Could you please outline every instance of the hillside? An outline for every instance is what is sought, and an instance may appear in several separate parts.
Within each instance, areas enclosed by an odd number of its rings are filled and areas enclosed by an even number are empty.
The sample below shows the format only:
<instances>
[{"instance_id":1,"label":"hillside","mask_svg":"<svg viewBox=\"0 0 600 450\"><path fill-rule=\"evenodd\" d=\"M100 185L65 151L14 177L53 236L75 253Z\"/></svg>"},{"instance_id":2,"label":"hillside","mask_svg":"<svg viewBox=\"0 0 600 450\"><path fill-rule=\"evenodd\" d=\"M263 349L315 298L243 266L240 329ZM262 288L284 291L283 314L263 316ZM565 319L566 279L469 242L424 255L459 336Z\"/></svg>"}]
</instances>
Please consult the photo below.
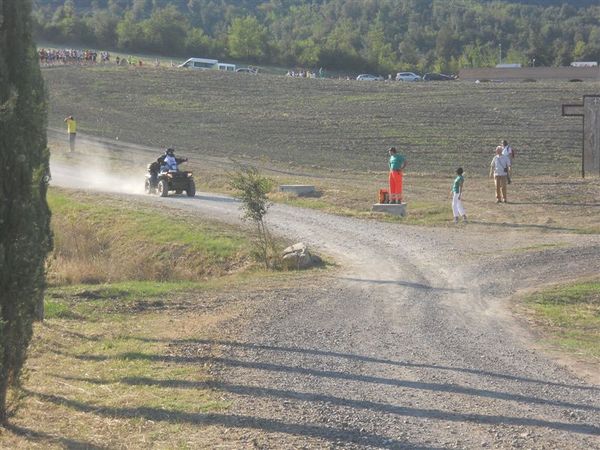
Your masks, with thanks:
<instances>
[{"instance_id":1,"label":"hillside","mask_svg":"<svg viewBox=\"0 0 600 450\"><path fill-rule=\"evenodd\" d=\"M401 70L457 72L461 67L489 67L501 62L554 66L567 65L574 60L600 61L600 7L592 0L581 0L568 2L532 0L516 2L462 0L458 1L375 0L368 2L339 0L266 2L256 0L215 2L211 0L173 1L67 1L63 4L50 0L36 2L34 19L37 38L50 43L90 46L103 49L133 52L152 52L167 55L199 55L255 63L355 72L372 71L386 74Z\"/></svg>"}]
</instances>

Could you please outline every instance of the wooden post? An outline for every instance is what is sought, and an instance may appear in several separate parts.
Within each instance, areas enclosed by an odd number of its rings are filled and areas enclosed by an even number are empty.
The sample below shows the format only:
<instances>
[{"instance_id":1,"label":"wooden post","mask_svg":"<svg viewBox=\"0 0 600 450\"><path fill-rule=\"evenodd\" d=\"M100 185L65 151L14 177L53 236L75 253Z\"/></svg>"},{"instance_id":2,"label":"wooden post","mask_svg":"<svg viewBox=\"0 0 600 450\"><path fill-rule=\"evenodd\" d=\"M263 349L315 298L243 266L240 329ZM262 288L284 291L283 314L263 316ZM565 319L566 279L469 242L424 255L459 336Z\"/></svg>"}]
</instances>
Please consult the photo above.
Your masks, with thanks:
<instances>
[{"instance_id":1,"label":"wooden post","mask_svg":"<svg viewBox=\"0 0 600 450\"><path fill-rule=\"evenodd\" d=\"M583 104L566 104L562 105L562 115L569 117L583 117L583 137L582 160L582 176L585 177L587 173L592 176L600 176L600 95L585 95L583 98Z\"/></svg>"}]
</instances>

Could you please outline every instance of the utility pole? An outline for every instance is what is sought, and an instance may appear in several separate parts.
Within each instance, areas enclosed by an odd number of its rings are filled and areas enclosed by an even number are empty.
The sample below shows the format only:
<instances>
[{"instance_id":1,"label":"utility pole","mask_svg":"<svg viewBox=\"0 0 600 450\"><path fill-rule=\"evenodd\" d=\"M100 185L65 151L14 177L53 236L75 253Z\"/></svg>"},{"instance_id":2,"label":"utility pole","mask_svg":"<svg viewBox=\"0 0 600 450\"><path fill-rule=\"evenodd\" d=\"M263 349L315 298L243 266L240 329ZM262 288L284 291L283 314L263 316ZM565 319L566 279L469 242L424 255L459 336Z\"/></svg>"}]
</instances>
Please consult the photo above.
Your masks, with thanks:
<instances>
[{"instance_id":1,"label":"utility pole","mask_svg":"<svg viewBox=\"0 0 600 450\"><path fill-rule=\"evenodd\" d=\"M503 44L499 43L499 63L497 64L502 64L502 45Z\"/></svg>"}]
</instances>

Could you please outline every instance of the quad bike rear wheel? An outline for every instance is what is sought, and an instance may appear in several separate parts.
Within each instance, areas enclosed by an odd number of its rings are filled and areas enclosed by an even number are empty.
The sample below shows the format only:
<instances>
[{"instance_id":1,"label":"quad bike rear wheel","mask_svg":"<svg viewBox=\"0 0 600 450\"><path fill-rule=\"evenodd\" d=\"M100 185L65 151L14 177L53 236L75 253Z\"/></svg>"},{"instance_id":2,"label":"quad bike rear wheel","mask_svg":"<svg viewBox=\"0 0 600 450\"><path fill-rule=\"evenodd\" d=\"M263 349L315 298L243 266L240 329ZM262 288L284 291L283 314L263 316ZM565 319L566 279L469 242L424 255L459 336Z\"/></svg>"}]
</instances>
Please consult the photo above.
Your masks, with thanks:
<instances>
[{"instance_id":1,"label":"quad bike rear wheel","mask_svg":"<svg viewBox=\"0 0 600 450\"><path fill-rule=\"evenodd\" d=\"M160 180L158 184L158 192L161 197L167 197L168 195L168 184L166 180Z\"/></svg>"},{"instance_id":2,"label":"quad bike rear wheel","mask_svg":"<svg viewBox=\"0 0 600 450\"><path fill-rule=\"evenodd\" d=\"M144 189L146 194L152 194L154 190L151 186L150 181L151 180L147 179L145 181Z\"/></svg>"}]
</instances>

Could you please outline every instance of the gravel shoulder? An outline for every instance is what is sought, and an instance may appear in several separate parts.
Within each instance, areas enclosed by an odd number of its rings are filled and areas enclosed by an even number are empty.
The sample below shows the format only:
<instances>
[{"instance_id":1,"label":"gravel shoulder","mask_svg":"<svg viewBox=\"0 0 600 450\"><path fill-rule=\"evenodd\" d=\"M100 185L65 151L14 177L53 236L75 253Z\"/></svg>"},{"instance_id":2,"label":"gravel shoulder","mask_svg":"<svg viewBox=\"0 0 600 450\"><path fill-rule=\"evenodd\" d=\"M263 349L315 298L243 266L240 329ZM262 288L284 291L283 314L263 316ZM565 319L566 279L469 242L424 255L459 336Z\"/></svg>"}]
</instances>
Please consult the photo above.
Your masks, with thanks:
<instances>
[{"instance_id":1,"label":"gravel shoulder","mask_svg":"<svg viewBox=\"0 0 600 450\"><path fill-rule=\"evenodd\" d=\"M222 447L303 448L343 447L354 448L600 448L600 383L598 375L575 374L556 360L533 346L531 333L510 313L509 298L520 290L571 276L597 273L600 269L600 238L558 233L508 232L501 235L468 226L454 229L429 229L340 217L276 204L267 216L272 231L307 244L339 262L340 268L257 302L253 316L227 327L222 341L186 344L177 349L182 355L205 355L217 376L214 388L230 401L231 409L208 422L224 427L218 441L209 444ZM148 202L229 222L239 222L239 203L227 197L199 192L194 199L135 197L135 201ZM80 183L62 167L53 167L54 184L76 186Z\"/></svg>"}]
</instances>

